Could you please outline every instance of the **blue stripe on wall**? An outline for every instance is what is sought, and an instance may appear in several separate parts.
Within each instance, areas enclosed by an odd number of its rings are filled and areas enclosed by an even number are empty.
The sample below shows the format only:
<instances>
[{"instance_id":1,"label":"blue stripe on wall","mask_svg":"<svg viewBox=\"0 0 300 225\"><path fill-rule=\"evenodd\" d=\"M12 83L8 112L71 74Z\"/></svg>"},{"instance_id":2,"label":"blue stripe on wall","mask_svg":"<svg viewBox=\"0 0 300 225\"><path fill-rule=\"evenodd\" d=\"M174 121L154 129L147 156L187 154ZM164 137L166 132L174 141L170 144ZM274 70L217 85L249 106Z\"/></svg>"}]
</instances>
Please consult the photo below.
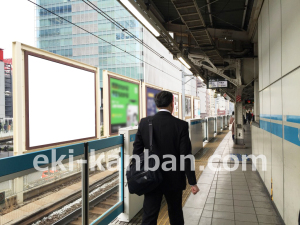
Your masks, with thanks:
<instances>
[{"instance_id":1,"label":"blue stripe on wall","mask_svg":"<svg viewBox=\"0 0 300 225\"><path fill-rule=\"evenodd\" d=\"M272 115L266 114L262 114L261 113L260 118L267 119L277 120L282 121L283 120L283 116L281 115Z\"/></svg>"},{"instance_id":2,"label":"blue stripe on wall","mask_svg":"<svg viewBox=\"0 0 300 225\"><path fill-rule=\"evenodd\" d=\"M271 123L271 133L281 138L283 138L283 135L282 124Z\"/></svg>"},{"instance_id":3,"label":"blue stripe on wall","mask_svg":"<svg viewBox=\"0 0 300 225\"><path fill-rule=\"evenodd\" d=\"M300 123L300 116L287 115L286 118L286 120L287 122Z\"/></svg>"},{"instance_id":4,"label":"blue stripe on wall","mask_svg":"<svg viewBox=\"0 0 300 225\"><path fill-rule=\"evenodd\" d=\"M270 119L270 115L268 114L260 114L260 118L269 119Z\"/></svg>"},{"instance_id":5,"label":"blue stripe on wall","mask_svg":"<svg viewBox=\"0 0 300 225\"><path fill-rule=\"evenodd\" d=\"M275 120L282 121L282 117L283 119L282 115L272 115L271 114L270 119Z\"/></svg>"},{"instance_id":6,"label":"blue stripe on wall","mask_svg":"<svg viewBox=\"0 0 300 225\"><path fill-rule=\"evenodd\" d=\"M284 139L296 145L300 146L300 129L293 127L288 126L284 126Z\"/></svg>"},{"instance_id":7,"label":"blue stripe on wall","mask_svg":"<svg viewBox=\"0 0 300 225\"><path fill-rule=\"evenodd\" d=\"M272 123L273 122L263 121L261 119L260 124L260 128L277 136L281 138L283 138L282 124Z\"/></svg>"},{"instance_id":8,"label":"blue stripe on wall","mask_svg":"<svg viewBox=\"0 0 300 225\"><path fill-rule=\"evenodd\" d=\"M260 120L260 128L266 131L271 132L271 123L267 121Z\"/></svg>"}]
</instances>

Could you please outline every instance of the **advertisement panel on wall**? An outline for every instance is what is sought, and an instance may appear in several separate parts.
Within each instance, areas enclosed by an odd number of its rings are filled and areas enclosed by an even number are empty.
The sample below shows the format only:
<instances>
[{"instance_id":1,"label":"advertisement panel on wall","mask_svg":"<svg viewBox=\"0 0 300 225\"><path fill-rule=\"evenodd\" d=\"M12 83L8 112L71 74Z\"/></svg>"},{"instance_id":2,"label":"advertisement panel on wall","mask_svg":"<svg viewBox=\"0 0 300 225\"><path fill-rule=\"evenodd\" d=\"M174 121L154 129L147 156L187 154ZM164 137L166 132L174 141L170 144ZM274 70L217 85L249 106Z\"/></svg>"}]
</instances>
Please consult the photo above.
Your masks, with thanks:
<instances>
[{"instance_id":1,"label":"advertisement panel on wall","mask_svg":"<svg viewBox=\"0 0 300 225\"><path fill-rule=\"evenodd\" d=\"M178 94L174 94L173 92L174 107L173 111L173 115L174 117L179 118L179 96Z\"/></svg>"},{"instance_id":2,"label":"advertisement panel on wall","mask_svg":"<svg viewBox=\"0 0 300 225\"><path fill-rule=\"evenodd\" d=\"M185 100L185 117L191 117L192 116L191 105L191 98L190 97L186 97Z\"/></svg>"},{"instance_id":3,"label":"advertisement panel on wall","mask_svg":"<svg viewBox=\"0 0 300 225\"><path fill-rule=\"evenodd\" d=\"M198 99L194 99L194 118L200 118L200 100Z\"/></svg>"},{"instance_id":4,"label":"advertisement panel on wall","mask_svg":"<svg viewBox=\"0 0 300 225\"><path fill-rule=\"evenodd\" d=\"M134 126L138 125L139 117L139 84L111 77L110 77L109 81L110 94L109 92L110 104L110 133L113 134L117 133L120 127Z\"/></svg>"},{"instance_id":5,"label":"advertisement panel on wall","mask_svg":"<svg viewBox=\"0 0 300 225\"><path fill-rule=\"evenodd\" d=\"M31 150L35 151L58 147L58 146L92 140L100 138L100 126L99 83L99 69L89 65L27 45L17 42L13 42L13 59L14 65L19 65L14 68L14 86L19 85L21 88L14 88L14 104L24 106L14 112L14 130L21 131L14 134L14 149L16 154L22 154L27 151ZM81 118L85 118L85 124L80 124L74 122ZM58 127L63 127L63 129L58 129Z\"/></svg>"},{"instance_id":6,"label":"advertisement panel on wall","mask_svg":"<svg viewBox=\"0 0 300 225\"><path fill-rule=\"evenodd\" d=\"M146 116L151 116L155 115L158 110L155 104L154 98L155 94L159 93L160 92L162 91L154 88L148 87L146 87Z\"/></svg>"}]
</instances>

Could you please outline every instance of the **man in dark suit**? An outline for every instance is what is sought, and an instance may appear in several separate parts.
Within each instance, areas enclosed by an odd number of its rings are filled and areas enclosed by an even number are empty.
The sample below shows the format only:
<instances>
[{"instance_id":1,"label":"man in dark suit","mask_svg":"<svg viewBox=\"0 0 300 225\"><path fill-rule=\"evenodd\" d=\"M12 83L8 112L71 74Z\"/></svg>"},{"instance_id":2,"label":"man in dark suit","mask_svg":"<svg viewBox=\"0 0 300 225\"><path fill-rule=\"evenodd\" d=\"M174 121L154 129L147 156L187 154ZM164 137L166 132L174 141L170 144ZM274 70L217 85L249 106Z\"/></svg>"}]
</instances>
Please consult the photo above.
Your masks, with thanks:
<instances>
[{"instance_id":1,"label":"man in dark suit","mask_svg":"<svg viewBox=\"0 0 300 225\"><path fill-rule=\"evenodd\" d=\"M134 143L133 155L134 154L140 155L145 149L149 149L149 124L148 120L152 118L153 128L153 150L158 156L160 160L160 165L164 164L167 165L165 170L162 170L163 181L161 185L152 192L145 194L143 209L144 212L142 225L156 225L163 195L164 195L168 205L168 212L171 225L183 225L184 221L182 209L182 192L186 187L186 177L187 177L192 193L195 194L199 191L194 170L190 165L194 165L194 161L189 158L183 159L184 165L180 171L180 158L184 156L191 156L191 143L189 138L188 123L172 116L174 104L173 99L173 94L167 91L163 91L155 95L155 103L159 111L154 116L141 119ZM170 163L166 164L166 163L171 161L170 157L163 157L167 155L175 156L176 166Z\"/></svg>"}]
</instances>

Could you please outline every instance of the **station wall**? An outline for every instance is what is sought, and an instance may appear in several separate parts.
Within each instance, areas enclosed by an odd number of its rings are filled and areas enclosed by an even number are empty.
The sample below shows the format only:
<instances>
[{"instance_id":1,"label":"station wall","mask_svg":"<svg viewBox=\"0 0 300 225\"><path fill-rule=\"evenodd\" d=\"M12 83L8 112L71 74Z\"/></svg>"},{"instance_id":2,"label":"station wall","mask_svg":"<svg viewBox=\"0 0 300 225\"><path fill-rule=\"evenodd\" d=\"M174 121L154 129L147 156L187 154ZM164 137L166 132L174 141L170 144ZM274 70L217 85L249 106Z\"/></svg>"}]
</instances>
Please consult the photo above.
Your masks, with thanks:
<instances>
[{"instance_id":1,"label":"station wall","mask_svg":"<svg viewBox=\"0 0 300 225\"><path fill-rule=\"evenodd\" d=\"M170 90L178 92L182 92L182 73L177 69L171 65L164 61L147 48L143 47L144 56L144 60L152 65L155 65L158 69L155 68L145 63L144 71L145 77L145 82L154 85ZM173 55L159 42L156 39L147 29L143 29L144 39L143 37L144 42L150 46L156 51L160 53L165 58L175 64L178 68L182 69L182 64L177 60L173 60ZM197 96L196 88L196 78L192 79L189 76L185 78L186 83L185 88L185 94L195 96ZM184 67L183 66L184 71L187 73L193 74ZM167 72L165 73L161 71Z\"/></svg>"},{"instance_id":2,"label":"station wall","mask_svg":"<svg viewBox=\"0 0 300 225\"><path fill-rule=\"evenodd\" d=\"M300 175L300 105L296 100L300 93L300 59L299 55L300 49L300 44L299 40L300 32L300 0L265 0L259 17L258 24L259 84L260 116L260 124L259 128L253 126L252 132L253 136L253 154L257 155L263 154L267 157L266 171L262 171L262 163L257 164L257 168L270 194L271 194L271 183L273 183L273 200L286 224L290 225L294 225L298 224L298 218L300 207Z\"/></svg>"}]
</instances>

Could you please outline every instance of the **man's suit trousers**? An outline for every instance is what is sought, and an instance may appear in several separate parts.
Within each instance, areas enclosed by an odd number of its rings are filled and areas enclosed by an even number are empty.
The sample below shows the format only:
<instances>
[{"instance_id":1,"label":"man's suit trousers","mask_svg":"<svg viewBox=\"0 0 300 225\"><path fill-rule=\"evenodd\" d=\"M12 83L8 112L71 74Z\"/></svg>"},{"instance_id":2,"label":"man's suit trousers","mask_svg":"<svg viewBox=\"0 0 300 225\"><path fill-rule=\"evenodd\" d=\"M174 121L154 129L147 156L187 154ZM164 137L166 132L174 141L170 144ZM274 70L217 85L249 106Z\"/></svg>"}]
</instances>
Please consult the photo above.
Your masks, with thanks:
<instances>
[{"instance_id":1,"label":"man's suit trousers","mask_svg":"<svg viewBox=\"0 0 300 225\"><path fill-rule=\"evenodd\" d=\"M184 225L184 221L182 207L182 190L176 190L166 191L164 192L160 187L152 192L145 195L143 207L143 220L142 225L156 225L161 205L162 199L164 195L168 205L168 210L170 222L171 225Z\"/></svg>"}]
</instances>

